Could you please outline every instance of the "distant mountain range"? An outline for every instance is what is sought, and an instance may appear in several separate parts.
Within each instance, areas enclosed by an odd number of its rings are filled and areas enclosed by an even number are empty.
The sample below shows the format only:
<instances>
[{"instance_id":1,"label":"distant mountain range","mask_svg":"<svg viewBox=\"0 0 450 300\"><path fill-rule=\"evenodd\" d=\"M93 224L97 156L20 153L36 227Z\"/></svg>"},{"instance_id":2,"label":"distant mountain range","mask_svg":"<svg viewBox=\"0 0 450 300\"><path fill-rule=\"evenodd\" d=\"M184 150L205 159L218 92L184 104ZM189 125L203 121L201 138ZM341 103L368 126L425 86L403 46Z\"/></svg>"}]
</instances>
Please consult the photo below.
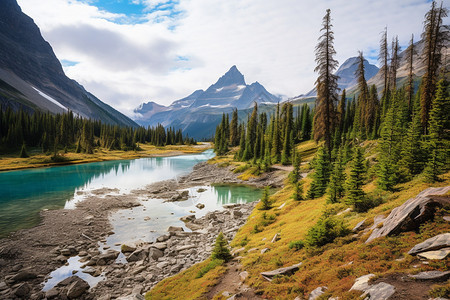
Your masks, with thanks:
<instances>
[{"instance_id":1,"label":"distant mountain range","mask_svg":"<svg viewBox=\"0 0 450 300\"><path fill-rule=\"evenodd\" d=\"M83 117L100 120L106 123L129 126L137 126L137 124L129 118L103 102L87 91L79 84L65 75L61 65L49 44L43 38L38 27L31 18L24 14L15 0L0 0L0 102L4 107L9 106L15 109L23 108L28 111L48 111L54 113L61 113L70 110Z\"/></svg>"},{"instance_id":2,"label":"distant mountain range","mask_svg":"<svg viewBox=\"0 0 450 300\"><path fill-rule=\"evenodd\" d=\"M335 75L339 76L338 82L338 86L341 93L343 89L348 89L356 85L357 85L357 79L355 73L358 67L358 57L351 57L344 62L338 69L335 74ZM364 66L365 70L364 75L366 80L368 80L374 76L378 73L379 69L378 67L374 65L369 63L365 58L364 61ZM306 94L297 97L317 97L316 87Z\"/></svg>"},{"instance_id":3,"label":"distant mountain range","mask_svg":"<svg viewBox=\"0 0 450 300\"><path fill-rule=\"evenodd\" d=\"M139 106L134 111L137 117L135 119L138 123L145 126L149 125L154 126L160 123L166 127L170 127L181 128L185 134L198 139L212 137L216 126L220 120L223 113L229 113L236 108L241 111L252 108L255 102L259 104L276 104L282 99L270 93L259 83L255 82L250 85L246 84L244 77L237 68L236 66L232 66L228 71L206 90L197 90L190 95L182 99L175 101L169 106L163 106L153 102L148 102Z\"/></svg>"}]
</instances>

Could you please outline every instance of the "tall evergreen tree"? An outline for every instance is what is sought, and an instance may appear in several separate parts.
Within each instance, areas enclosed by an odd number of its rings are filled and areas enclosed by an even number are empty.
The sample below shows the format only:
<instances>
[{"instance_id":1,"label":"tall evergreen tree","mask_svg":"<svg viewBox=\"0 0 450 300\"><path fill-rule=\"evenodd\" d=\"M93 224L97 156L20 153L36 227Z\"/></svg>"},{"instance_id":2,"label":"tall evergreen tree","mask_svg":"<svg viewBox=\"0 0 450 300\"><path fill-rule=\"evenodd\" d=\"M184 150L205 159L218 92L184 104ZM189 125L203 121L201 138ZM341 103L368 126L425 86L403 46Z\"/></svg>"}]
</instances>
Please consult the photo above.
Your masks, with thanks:
<instances>
[{"instance_id":1,"label":"tall evergreen tree","mask_svg":"<svg viewBox=\"0 0 450 300\"><path fill-rule=\"evenodd\" d=\"M362 188L364 180L365 169L364 162L365 161L361 147L355 145L354 155L351 166L350 172L348 178L346 182L346 203L354 206L355 210L359 211L363 211L367 209L366 196Z\"/></svg>"},{"instance_id":2,"label":"tall evergreen tree","mask_svg":"<svg viewBox=\"0 0 450 300\"><path fill-rule=\"evenodd\" d=\"M443 24L443 18L447 17L449 10L441 5L439 9L434 1L432 1L431 8L425 15L424 30L422 34L422 38L424 41L422 56L426 65L426 70L421 83L422 87L421 102L421 119L425 134L428 134L429 116L436 87L438 71L441 64L442 54L442 49L448 44L449 38L449 33L448 26Z\"/></svg>"},{"instance_id":3,"label":"tall evergreen tree","mask_svg":"<svg viewBox=\"0 0 450 300\"><path fill-rule=\"evenodd\" d=\"M330 182L328 188L328 193L329 197L328 197L327 201L331 203L335 203L339 202L344 195L345 190L344 186L345 180L344 166L342 156L342 152L340 148L338 154L333 164L333 169L330 178Z\"/></svg>"},{"instance_id":4,"label":"tall evergreen tree","mask_svg":"<svg viewBox=\"0 0 450 300\"><path fill-rule=\"evenodd\" d=\"M382 31L382 36L380 40L380 49L379 53L378 60L380 63L380 72L382 72L384 81L383 82L382 100L382 106L384 107L388 105L385 103L388 99L389 84L389 55L387 37L387 26L383 32ZM386 113L385 109L382 114Z\"/></svg>"},{"instance_id":5,"label":"tall evergreen tree","mask_svg":"<svg viewBox=\"0 0 450 300\"><path fill-rule=\"evenodd\" d=\"M237 146L239 145L238 118L238 110L236 109L234 109L232 114L232 118L230 124L230 146L233 147Z\"/></svg>"},{"instance_id":6,"label":"tall evergreen tree","mask_svg":"<svg viewBox=\"0 0 450 300\"><path fill-rule=\"evenodd\" d=\"M329 181L330 171L330 155L328 155L326 148L320 147L317 152L313 164L314 168L314 172L312 176L313 180L312 181L309 189L307 195L308 198L316 198L320 197L325 194L327 186Z\"/></svg>"},{"instance_id":7,"label":"tall evergreen tree","mask_svg":"<svg viewBox=\"0 0 450 300\"><path fill-rule=\"evenodd\" d=\"M314 119L314 139L318 141L323 138L325 141L325 146L329 155L332 149L332 136L334 132L335 118L335 104L338 100L337 93L338 87L337 83L338 77L334 74L334 70L338 67L338 61L333 58L336 53L334 46L334 34L332 30L331 17L331 10L327 9L326 14L323 19L321 32L322 32L315 50L316 52L316 60L317 65L314 71L318 72L318 77L316 82L317 94L316 105Z\"/></svg>"},{"instance_id":8,"label":"tall evergreen tree","mask_svg":"<svg viewBox=\"0 0 450 300\"><path fill-rule=\"evenodd\" d=\"M449 170L450 156L450 136L449 132L450 124L450 118L449 114L450 108L450 98L448 92L448 84L442 79L438 82L436 96L432 104L432 109L430 114L428 148L429 158L424 171L424 174L427 181L432 182L439 180L439 175L445 170Z\"/></svg>"},{"instance_id":9,"label":"tall evergreen tree","mask_svg":"<svg viewBox=\"0 0 450 300\"><path fill-rule=\"evenodd\" d=\"M408 48L406 50L406 56L408 67L408 77L407 86L406 91L407 89L408 105L408 111L411 112L413 107L414 85L414 70L413 66L414 62L414 56L416 53L414 43L414 35L412 35L411 38Z\"/></svg>"},{"instance_id":10,"label":"tall evergreen tree","mask_svg":"<svg viewBox=\"0 0 450 300\"><path fill-rule=\"evenodd\" d=\"M391 52L392 50L390 69L390 75L389 77L391 82L390 83L390 87L395 93L396 87L397 75L397 71L399 67L400 62L399 55L401 48L398 41L398 37L397 35L394 39L393 37Z\"/></svg>"}]
</instances>

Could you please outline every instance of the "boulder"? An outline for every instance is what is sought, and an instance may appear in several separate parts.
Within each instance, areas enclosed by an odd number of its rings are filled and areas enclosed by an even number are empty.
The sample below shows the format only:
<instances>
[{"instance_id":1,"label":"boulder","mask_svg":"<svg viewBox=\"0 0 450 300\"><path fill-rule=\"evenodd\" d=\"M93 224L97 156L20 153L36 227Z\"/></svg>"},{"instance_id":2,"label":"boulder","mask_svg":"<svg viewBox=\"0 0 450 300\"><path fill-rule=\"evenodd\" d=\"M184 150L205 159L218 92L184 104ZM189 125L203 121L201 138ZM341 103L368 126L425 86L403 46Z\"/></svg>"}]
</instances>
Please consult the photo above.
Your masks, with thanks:
<instances>
[{"instance_id":1,"label":"boulder","mask_svg":"<svg viewBox=\"0 0 450 300\"><path fill-rule=\"evenodd\" d=\"M156 248L150 248L149 253L149 259L157 260L165 254L160 250Z\"/></svg>"},{"instance_id":2,"label":"boulder","mask_svg":"<svg viewBox=\"0 0 450 300\"><path fill-rule=\"evenodd\" d=\"M57 288L53 288L49 290L45 293L45 297L48 299L53 299L59 297L59 290Z\"/></svg>"},{"instance_id":3,"label":"boulder","mask_svg":"<svg viewBox=\"0 0 450 300\"><path fill-rule=\"evenodd\" d=\"M396 234L418 228L422 223L432 218L437 207L442 207L443 205L450 204L450 196L442 196L450 191L450 186L445 187L431 188L426 189L418 194L416 197L408 200L402 205L393 209L389 216L383 221L383 225L379 228L374 228L372 233L369 237L366 242L367 243L379 237Z\"/></svg>"},{"instance_id":4,"label":"boulder","mask_svg":"<svg viewBox=\"0 0 450 300\"><path fill-rule=\"evenodd\" d=\"M170 235L166 234L161 236L160 236L155 240L158 242L162 242L167 241L170 237Z\"/></svg>"},{"instance_id":5,"label":"boulder","mask_svg":"<svg viewBox=\"0 0 450 300\"><path fill-rule=\"evenodd\" d=\"M278 233L276 233L273 238L272 237L271 243L274 243L280 239L280 237Z\"/></svg>"},{"instance_id":6,"label":"boulder","mask_svg":"<svg viewBox=\"0 0 450 300\"><path fill-rule=\"evenodd\" d=\"M242 271L244 272L240 272L239 275L240 279L242 282L246 280L245 279L249 276L249 273L246 271Z\"/></svg>"},{"instance_id":7,"label":"boulder","mask_svg":"<svg viewBox=\"0 0 450 300\"><path fill-rule=\"evenodd\" d=\"M369 282L371 278L375 277L375 274L367 274L356 279L354 284L353 285L350 290L353 290L364 291L369 288Z\"/></svg>"},{"instance_id":8,"label":"boulder","mask_svg":"<svg viewBox=\"0 0 450 300\"><path fill-rule=\"evenodd\" d=\"M200 203L199 203L195 206L199 209L202 209L206 206L204 204Z\"/></svg>"},{"instance_id":9,"label":"boulder","mask_svg":"<svg viewBox=\"0 0 450 300\"><path fill-rule=\"evenodd\" d=\"M30 294L31 288L29 284L27 283L21 283L14 291L14 295L20 298L28 298L29 294Z\"/></svg>"},{"instance_id":10,"label":"boulder","mask_svg":"<svg viewBox=\"0 0 450 300\"><path fill-rule=\"evenodd\" d=\"M366 219L363 220L357 224L355 226L352 230L353 232L357 232L361 230L364 227Z\"/></svg>"},{"instance_id":11,"label":"boulder","mask_svg":"<svg viewBox=\"0 0 450 300\"><path fill-rule=\"evenodd\" d=\"M369 299L386 300L390 298L395 292L395 287L389 284L382 282L379 283L374 285L368 288L365 292L363 296L369 296Z\"/></svg>"},{"instance_id":12,"label":"boulder","mask_svg":"<svg viewBox=\"0 0 450 300\"><path fill-rule=\"evenodd\" d=\"M235 220L236 219L242 218L243 214L242 211L235 209L232 212L232 216Z\"/></svg>"},{"instance_id":13,"label":"boulder","mask_svg":"<svg viewBox=\"0 0 450 300\"><path fill-rule=\"evenodd\" d=\"M169 226L167 230L169 232L176 232L183 231L185 230L181 227L173 226Z\"/></svg>"},{"instance_id":14,"label":"boulder","mask_svg":"<svg viewBox=\"0 0 450 300\"><path fill-rule=\"evenodd\" d=\"M167 261L165 261L158 263L156 266L157 268L162 269L166 268L169 264Z\"/></svg>"},{"instance_id":15,"label":"boulder","mask_svg":"<svg viewBox=\"0 0 450 300\"><path fill-rule=\"evenodd\" d=\"M422 272L415 275L409 275L411 278L422 281L430 280L435 281L445 281L450 278L450 271L425 271L427 272Z\"/></svg>"},{"instance_id":16,"label":"boulder","mask_svg":"<svg viewBox=\"0 0 450 300\"><path fill-rule=\"evenodd\" d=\"M18 273L11 278L14 282L18 282L25 281L37 278L37 276L35 273L28 271L25 270Z\"/></svg>"},{"instance_id":17,"label":"boulder","mask_svg":"<svg viewBox=\"0 0 450 300\"><path fill-rule=\"evenodd\" d=\"M413 255L415 255L422 252L437 250L450 247L450 233L445 233L433 237L428 239L423 242L416 245L408 252L408 254Z\"/></svg>"},{"instance_id":18,"label":"boulder","mask_svg":"<svg viewBox=\"0 0 450 300\"><path fill-rule=\"evenodd\" d=\"M123 244L121 246L121 252L124 253L130 252L130 253L135 251L136 249L136 247L131 245Z\"/></svg>"},{"instance_id":19,"label":"boulder","mask_svg":"<svg viewBox=\"0 0 450 300\"><path fill-rule=\"evenodd\" d=\"M8 287L6 283L7 282L2 281L1 283L0 281L0 291L6 290Z\"/></svg>"},{"instance_id":20,"label":"boulder","mask_svg":"<svg viewBox=\"0 0 450 300\"><path fill-rule=\"evenodd\" d=\"M323 287L319 287L313 290L310 294L308 298L308 300L314 300L321 296L321 295L325 293L325 292L328 288L324 286Z\"/></svg>"},{"instance_id":21,"label":"boulder","mask_svg":"<svg viewBox=\"0 0 450 300\"><path fill-rule=\"evenodd\" d=\"M76 276L72 276L77 278L69 285L67 292L67 297L70 299L75 299L79 297L83 294L89 289L89 285L87 282L80 278Z\"/></svg>"},{"instance_id":22,"label":"boulder","mask_svg":"<svg viewBox=\"0 0 450 300\"><path fill-rule=\"evenodd\" d=\"M299 263L288 267L280 268L275 270L264 272L261 273L261 274L266 280L271 281L274 276L280 275L284 275L288 276L291 275L297 271L302 264L302 262Z\"/></svg>"},{"instance_id":23,"label":"boulder","mask_svg":"<svg viewBox=\"0 0 450 300\"><path fill-rule=\"evenodd\" d=\"M150 245L150 248L155 248L162 251L167 248L167 243L165 242L161 242L159 243L155 243Z\"/></svg>"},{"instance_id":24,"label":"boulder","mask_svg":"<svg viewBox=\"0 0 450 300\"><path fill-rule=\"evenodd\" d=\"M426 259L433 260L438 260L445 259L450 253L450 248L445 248L437 250L424 252L418 254L418 256Z\"/></svg>"},{"instance_id":25,"label":"boulder","mask_svg":"<svg viewBox=\"0 0 450 300\"><path fill-rule=\"evenodd\" d=\"M148 253L143 249L139 249L133 252L126 258L128 262L140 261L145 259L147 257Z\"/></svg>"},{"instance_id":26,"label":"boulder","mask_svg":"<svg viewBox=\"0 0 450 300\"><path fill-rule=\"evenodd\" d=\"M186 222L190 222L196 219L195 215L193 214L191 215L185 216L180 218L181 221Z\"/></svg>"}]
</instances>

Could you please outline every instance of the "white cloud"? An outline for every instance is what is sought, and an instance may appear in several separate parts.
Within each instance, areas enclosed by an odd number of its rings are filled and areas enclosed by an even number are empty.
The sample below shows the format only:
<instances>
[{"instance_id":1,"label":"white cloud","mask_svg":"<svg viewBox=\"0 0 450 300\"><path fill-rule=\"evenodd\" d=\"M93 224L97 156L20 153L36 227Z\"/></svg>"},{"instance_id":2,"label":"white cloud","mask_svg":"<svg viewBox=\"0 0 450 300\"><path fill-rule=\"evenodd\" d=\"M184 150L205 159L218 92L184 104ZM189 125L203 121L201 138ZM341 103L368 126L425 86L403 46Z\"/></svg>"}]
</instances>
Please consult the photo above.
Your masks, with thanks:
<instances>
[{"instance_id":1,"label":"white cloud","mask_svg":"<svg viewBox=\"0 0 450 300\"><path fill-rule=\"evenodd\" d=\"M362 50L368 55L376 56L381 32L387 25L389 35L398 34L401 44L406 45L412 32L418 38L422 30L423 17L429 6L426 0L380 0L376 1L320 0L315 1L299 0L260 1L248 0L182 0L178 1L158 0L133 0L133 3L146 5L148 14L142 17L139 24L131 24L125 15L108 13L84 2L73 0L19 0L22 10L32 17L41 29L43 35L50 43L59 59L80 62L76 65L64 67L68 76L78 81L103 101L128 114L143 101L154 101L166 105L200 88L205 89L233 65L237 65L248 83L259 81L272 93L293 96L306 92L312 87L316 77L314 73L314 51L325 10L330 7L334 24L336 57L340 63Z\"/></svg>"}]
</instances>

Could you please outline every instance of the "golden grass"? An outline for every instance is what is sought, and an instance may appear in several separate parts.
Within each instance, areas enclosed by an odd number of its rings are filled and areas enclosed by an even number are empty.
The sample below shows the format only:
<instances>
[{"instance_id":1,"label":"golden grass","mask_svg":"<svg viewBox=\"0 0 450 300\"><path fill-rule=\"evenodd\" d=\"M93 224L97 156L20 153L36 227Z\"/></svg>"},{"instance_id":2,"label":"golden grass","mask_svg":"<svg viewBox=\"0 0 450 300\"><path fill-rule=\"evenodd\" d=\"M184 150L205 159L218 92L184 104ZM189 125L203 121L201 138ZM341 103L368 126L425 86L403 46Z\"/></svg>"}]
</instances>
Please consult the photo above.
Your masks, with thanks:
<instances>
[{"instance_id":1,"label":"golden grass","mask_svg":"<svg viewBox=\"0 0 450 300\"><path fill-rule=\"evenodd\" d=\"M184 271L172 277L165 279L159 283L150 291L146 293L145 298L147 300L177 299L201 299L203 294L204 294L208 291L210 287L216 284L218 279L227 269L223 266L218 266L208 272L202 278L196 278L196 276L202 268L209 264L210 259L208 259L203 262L199 263Z\"/></svg>"},{"instance_id":2,"label":"golden grass","mask_svg":"<svg viewBox=\"0 0 450 300\"><path fill-rule=\"evenodd\" d=\"M412 273L428 270L449 270L450 259L424 264L416 258L406 254L414 245L437 234L450 231L450 224L442 219L442 215L448 215L449 211L442 211L434 220L425 224L416 232L406 232L396 236L377 239L369 244L365 244L368 234L355 237L351 235L337 239L332 243L319 248L289 249L289 242L304 239L310 227L314 225L325 211L341 212L347 208L344 203L326 204L326 196L316 199L297 202L292 199L293 187L288 183L271 196L272 208L266 211L255 209L237 233L231 244L234 249L244 248L240 253L242 266L250 274L245 283L249 285L265 298L272 299L293 299L298 296L305 297L318 286L328 286L327 295L347 299L358 299L361 293L356 291L348 292L357 277L371 273L381 277L395 272ZM380 205L364 213L359 213L351 211L341 215L350 229L365 218L367 226L373 224L373 218L379 215L387 216L392 210L420 192L430 186L445 186L450 184L450 172L442 176L443 181L432 185L423 182L422 178L418 177L407 183L400 184L396 192L380 191L372 180L364 186L364 191L370 195L384 200ZM291 276L282 276L270 282L262 279L261 272L299 263L303 263L298 272ZM313 142L305 142L297 147L304 161L310 159L318 146ZM175 288L177 283L192 280L186 272L185 274L167 279ZM376 146L375 141L364 145L370 149L365 153L370 156ZM194 291L208 284L200 280L192 283L198 288L191 287ZM305 195L311 182L309 175L303 180ZM219 163L235 164L230 157L220 158ZM165 290L175 300L177 291L171 291ZM276 233L281 238L274 243L270 242ZM261 254L262 248L269 248L268 252ZM156 288L162 289L159 283ZM284 204L283 209L278 208Z\"/></svg>"},{"instance_id":3,"label":"golden grass","mask_svg":"<svg viewBox=\"0 0 450 300\"><path fill-rule=\"evenodd\" d=\"M30 157L26 158L21 158L16 155L4 155L0 156L0 171L12 170L52 166L59 165L76 164L103 161L127 159L133 159L145 157L162 156L169 156L194 153L199 153L211 147L211 145L207 143L199 143L199 145L194 145L190 146L186 145L169 145L162 147L157 147L152 145L142 144L139 145L142 150L138 151L127 151L115 150L109 151L103 148L98 149L97 148L93 154L77 153L72 152L64 153L60 150L59 153L63 157L64 161L60 162L53 162L51 159L52 154L49 155L43 154L38 150L30 151Z\"/></svg>"}]
</instances>

